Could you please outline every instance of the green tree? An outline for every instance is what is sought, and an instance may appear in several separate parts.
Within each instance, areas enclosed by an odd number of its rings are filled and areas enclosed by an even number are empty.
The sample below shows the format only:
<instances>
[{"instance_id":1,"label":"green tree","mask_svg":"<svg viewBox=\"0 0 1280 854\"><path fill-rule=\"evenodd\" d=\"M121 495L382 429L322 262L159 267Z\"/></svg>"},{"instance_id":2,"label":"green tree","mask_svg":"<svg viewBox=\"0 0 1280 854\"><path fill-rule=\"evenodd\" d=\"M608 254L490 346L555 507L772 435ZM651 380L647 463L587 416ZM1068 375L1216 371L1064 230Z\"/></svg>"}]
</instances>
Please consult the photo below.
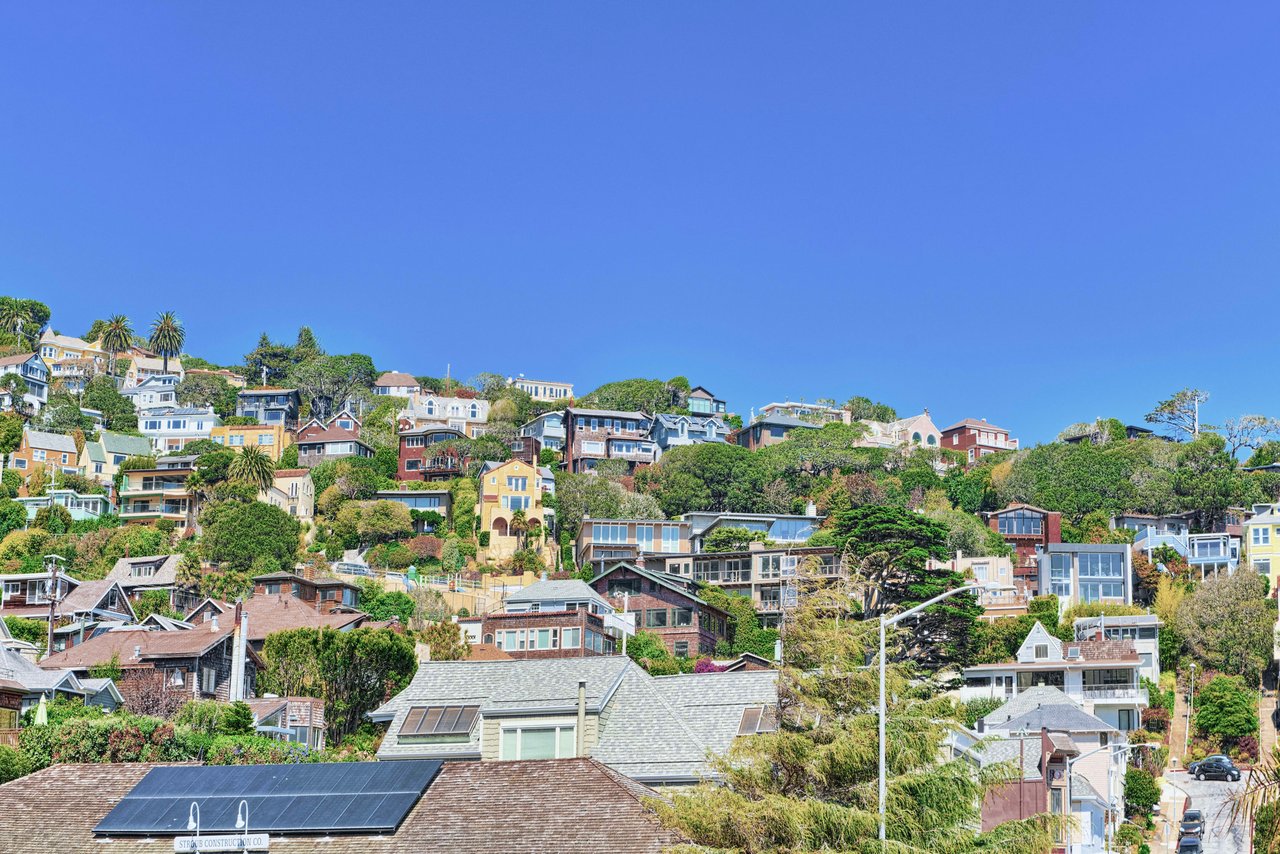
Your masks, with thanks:
<instances>
[{"instance_id":1,"label":"green tree","mask_svg":"<svg viewBox=\"0 0 1280 854\"><path fill-rule=\"evenodd\" d=\"M73 522L70 511L62 505L53 504L48 506L40 508L32 521L32 526L45 530L52 534L65 534L70 532Z\"/></svg>"},{"instance_id":2,"label":"green tree","mask_svg":"<svg viewBox=\"0 0 1280 854\"><path fill-rule=\"evenodd\" d=\"M235 701L230 704L221 722L221 731L228 735L252 735L255 731L255 718L251 707L243 701Z\"/></svg>"},{"instance_id":3,"label":"green tree","mask_svg":"<svg viewBox=\"0 0 1280 854\"><path fill-rule=\"evenodd\" d=\"M361 506L357 524L357 532L362 542L369 543L377 543L406 538L413 534L413 522L408 508L402 503L394 501L374 501Z\"/></svg>"},{"instance_id":4,"label":"green tree","mask_svg":"<svg viewBox=\"0 0 1280 854\"><path fill-rule=\"evenodd\" d=\"M25 506L8 498L0 498L0 541L12 531L19 530L25 527L27 523L27 515Z\"/></svg>"},{"instance_id":5,"label":"green tree","mask_svg":"<svg viewBox=\"0 0 1280 854\"><path fill-rule=\"evenodd\" d=\"M299 329L293 349L293 359L299 363L305 362L322 357L324 353L310 326L303 326Z\"/></svg>"},{"instance_id":6,"label":"green tree","mask_svg":"<svg viewBox=\"0 0 1280 854\"><path fill-rule=\"evenodd\" d=\"M108 430L131 433L136 432L138 423L136 410L132 402L118 391L114 380L104 374L91 378L86 385L82 402L85 407L100 411L103 418L103 424Z\"/></svg>"},{"instance_id":7,"label":"green tree","mask_svg":"<svg viewBox=\"0 0 1280 854\"><path fill-rule=\"evenodd\" d=\"M152 324L148 344L149 348L161 356L163 361L163 372L168 375L169 358L179 356L185 343L185 329L173 311L166 311L159 313Z\"/></svg>"},{"instance_id":8,"label":"green tree","mask_svg":"<svg viewBox=\"0 0 1280 854\"><path fill-rule=\"evenodd\" d=\"M702 443L672 448L664 454L658 463L641 469L636 475L636 489L657 498L664 514L671 517L693 511L719 511L752 512L762 511L763 492L771 474L760 456L742 447L725 443Z\"/></svg>"},{"instance_id":9,"label":"green tree","mask_svg":"<svg viewBox=\"0 0 1280 854\"><path fill-rule=\"evenodd\" d=\"M340 408L345 401L359 390L369 388L377 378L372 359L362 353L343 356L321 356L296 365L289 373L289 382L297 388L305 403L309 403L312 416L326 419Z\"/></svg>"},{"instance_id":10,"label":"green tree","mask_svg":"<svg viewBox=\"0 0 1280 854\"><path fill-rule=\"evenodd\" d=\"M304 628L270 634L265 641L263 651L268 667L260 677L260 689L284 696L312 696L324 698L327 733L334 743L340 743L343 737L356 731L368 713L404 688L416 672L417 662L413 640L392 630L360 628L349 632L339 632L329 628L317 630Z\"/></svg>"},{"instance_id":11,"label":"green tree","mask_svg":"<svg viewBox=\"0 0 1280 854\"><path fill-rule=\"evenodd\" d=\"M687 414L687 397L690 390L688 380L682 376L667 381L639 379L630 379L606 383L578 399L576 403L579 407L627 411L643 411L651 414L664 413L678 413Z\"/></svg>"},{"instance_id":12,"label":"green tree","mask_svg":"<svg viewBox=\"0 0 1280 854\"><path fill-rule=\"evenodd\" d=\"M1259 725L1257 694L1248 688L1240 677L1216 675L1196 695L1195 724L1199 733L1214 735L1234 741L1244 736L1257 734Z\"/></svg>"},{"instance_id":13,"label":"green tree","mask_svg":"<svg viewBox=\"0 0 1280 854\"><path fill-rule=\"evenodd\" d=\"M422 641L428 648L431 661L453 661L465 659L470 654L470 648L459 626L451 621L444 620L425 625L420 633Z\"/></svg>"},{"instance_id":14,"label":"green tree","mask_svg":"<svg viewBox=\"0 0 1280 854\"><path fill-rule=\"evenodd\" d=\"M1202 429L1211 429L1200 423L1199 409L1209 398L1209 393L1198 389L1186 388L1157 404L1156 408L1145 416L1146 422L1166 426L1186 434L1188 438L1194 439Z\"/></svg>"},{"instance_id":15,"label":"green tree","mask_svg":"<svg viewBox=\"0 0 1280 854\"><path fill-rule=\"evenodd\" d=\"M1256 684L1271 657L1275 611L1266 598L1266 581L1255 572L1238 572L1230 576L1221 576L1204 581L1177 606L1175 629L1190 652L1205 668L1243 677L1249 685ZM1157 593L1157 608L1161 602Z\"/></svg>"},{"instance_id":16,"label":"green tree","mask_svg":"<svg viewBox=\"0 0 1280 854\"><path fill-rule=\"evenodd\" d=\"M1159 803L1161 790L1153 775L1142 769L1130 767L1126 772L1124 782L1124 795L1126 816L1144 816L1150 814L1155 805Z\"/></svg>"},{"instance_id":17,"label":"green tree","mask_svg":"<svg viewBox=\"0 0 1280 854\"><path fill-rule=\"evenodd\" d=\"M736 527L717 528L703 538L702 550L709 553L743 551L747 550L750 543L757 542L764 543L768 541L765 532Z\"/></svg>"},{"instance_id":18,"label":"green tree","mask_svg":"<svg viewBox=\"0 0 1280 854\"><path fill-rule=\"evenodd\" d=\"M109 372L115 374L118 357L120 353L128 351L133 344L133 330L129 320L125 315L118 314L110 316L102 325L100 345L103 350L109 354Z\"/></svg>"},{"instance_id":19,"label":"green tree","mask_svg":"<svg viewBox=\"0 0 1280 854\"><path fill-rule=\"evenodd\" d=\"M270 341L267 333L263 332L255 349L245 356L245 367L253 381L259 383L283 379L293 366L293 354L288 346Z\"/></svg>"},{"instance_id":20,"label":"green tree","mask_svg":"<svg viewBox=\"0 0 1280 854\"><path fill-rule=\"evenodd\" d=\"M851 419L855 421L862 420L868 420L880 422L891 422L897 420L897 414L894 408L885 404L877 402L873 403L870 399L864 396L854 396L847 401L844 407L850 414Z\"/></svg>"},{"instance_id":21,"label":"green tree","mask_svg":"<svg viewBox=\"0 0 1280 854\"><path fill-rule=\"evenodd\" d=\"M252 567L255 558L262 556L274 560L278 566L290 567L294 564L299 546L300 525L296 519L274 505L255 501L247 503L223 502L208 507L200 517L204 533L199 544L205 560L224 569L247 570Z\"/></svg>"},{"instance_id":22,"label":"green tree","mask_svg":"<svg viewBox=\"0 0 1280 854\"><path fill-rule=\"evenodd\" d=\"M235 415L238 390L221 376L205 374L187 374L178 384L175 390L178 403L184 406L208 407L225 420Z\"/></svg>"},{"instance_id":23,"label":"green tree","mask_svg":"<svg viewBox=\"0 0 1280 854\"><path fill-rule=\"evenodd\" d=\"M260 492L269 489L274 482L275 472L275 464L267 453L255 446L246 446L234 456L229 465L228 472L230 479L249 485Z\"/></svg>"}]
</instances>

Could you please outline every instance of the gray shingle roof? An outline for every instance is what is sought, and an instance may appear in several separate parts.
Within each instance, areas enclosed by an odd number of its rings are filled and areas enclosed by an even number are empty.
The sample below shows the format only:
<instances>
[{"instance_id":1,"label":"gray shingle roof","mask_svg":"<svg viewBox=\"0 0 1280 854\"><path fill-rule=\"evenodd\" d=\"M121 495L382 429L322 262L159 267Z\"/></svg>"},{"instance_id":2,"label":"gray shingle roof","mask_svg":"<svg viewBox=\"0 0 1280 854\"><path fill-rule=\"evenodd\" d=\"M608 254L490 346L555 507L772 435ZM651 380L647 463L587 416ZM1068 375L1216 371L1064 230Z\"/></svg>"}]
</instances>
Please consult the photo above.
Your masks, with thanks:
<instances>
[{"instance_id":1,"label":"gray shingle roof","mask_svg":"<svg viewBox=\"0 0 1280 854\"><path fill-rule=\"evenodd\" d=\"M1016 769L1021 764L1022 779L1030 781L1043 779L1039 764L1042 746L1039 734L1032 737L1021 738L991 737L976 744L971 752L983 767L1010 761Z\"/></svg>"},{"instance_id":2,"label":"gray shingle roof","mask_svg":"<svg viewBox=\"0 0 1280 854\"><path fill-rule=\"evenodd\" d=\"M70 436L61 434L32 430L27 430L27 443L29 447L66 453L76 453L76 447L74 439Z\"/></svg>"},{"instance_id":3,"label":"gray shingle roof","mask_svg":"<svg viewBox=\"0 0 1280 854\"><path fill-rule=\"evenodd\" d=\"M580 579L567 579L563 580L542 580L526 587L516 593L506 596L505 603L521 603L551 600L597 600L601 598L600 594Z\"/></svg>"},{"instance_id":4,"label":"gray shingle roof","mask_svg":"<svg viewBox=\"0 0 1280 854\"><path fill-rule=\"evenodd\" d=\"M177 569L182 557L178 554L120 558L106 577L107 580L118 582L122 588L128 589L134 587L164 587L176 585L177 579ZM159 564L155 573L149 576L141 576L135 577L132 573L132 568L137 565Z\"/></svg>"},{"instance_id":5,"label":"gray shingle roof","mask_svg":"<svg viewBox=\"0 0 1280 854\"><path fill-rule=\"evenodd\" d=\"M1065 704L1072 706L1077 705L1064 692L1057 688L1049 686L1034 686L1023 690L1004 704L983 717L983 723L988 728L1014 717L1020 716L1041 706Z\"/></svg>"},{"instance_id":6,"label":"gray shingle roof","mask_svg":"<svg viewBox=\"0 0 1280 854\"><path fill-rule=\"evenodd\" d=\"M1043 729L1067 733L1091 733L1095 732L1118 733L1116 729L1100 719L1072 705L1051 705L1040 707L1026 713L1002 722L990 725L991 730L1005 732L1037 732Z\"/></svg>"}]
</instances>

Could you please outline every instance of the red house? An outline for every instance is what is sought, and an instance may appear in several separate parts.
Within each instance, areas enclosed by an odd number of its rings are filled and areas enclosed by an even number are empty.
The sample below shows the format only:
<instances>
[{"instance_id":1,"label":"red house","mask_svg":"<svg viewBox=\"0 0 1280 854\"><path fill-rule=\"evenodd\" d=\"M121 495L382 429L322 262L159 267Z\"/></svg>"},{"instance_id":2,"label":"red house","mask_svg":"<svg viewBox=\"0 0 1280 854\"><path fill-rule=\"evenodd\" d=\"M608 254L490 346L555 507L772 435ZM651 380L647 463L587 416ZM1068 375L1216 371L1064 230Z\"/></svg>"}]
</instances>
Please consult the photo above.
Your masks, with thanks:
<instances>
[{"instance_id":1,"label":"red house","mask_svg":"<svg viewBox=\"0 0 1280 854\"><path fill-rule=\"evenodd\" d=\"M397 480L417 480L428 481L449 480L461 476L468 462L453 446L436 447L441 444L465 438L464 434L458 430L437 425L430 425L406 430L399 433L399 452Z\"/></svg>"},{"instance_id":2,"label":"red house","mask_svg":"<svg viewBox=\"0 0 1280 854\"><path fill-rule=\"evenodd\" d=\"M1001 510L983 514L990 529L996 532L1015 549L1014 571L1016 580L1027 589L1034 590L1038 585L1038 553L1050 544L1062 543L1061 513L1048 511L1028 504L1013 504Z\"/></svg>"},{"instance_id":3,"label":"red house","mask_svg":"<svg viewBox=\"0 0 1280 854\"><path fill-rule=\"evenodd\" d=\"M1009 438L1009 431L991 424L984 419L966 419L941 431L942 435L942 447L948 449L966 454L968 462L972 463L984 456L1001 451L1019 449L1018 440Z\"/></svg>"}]
</instances>

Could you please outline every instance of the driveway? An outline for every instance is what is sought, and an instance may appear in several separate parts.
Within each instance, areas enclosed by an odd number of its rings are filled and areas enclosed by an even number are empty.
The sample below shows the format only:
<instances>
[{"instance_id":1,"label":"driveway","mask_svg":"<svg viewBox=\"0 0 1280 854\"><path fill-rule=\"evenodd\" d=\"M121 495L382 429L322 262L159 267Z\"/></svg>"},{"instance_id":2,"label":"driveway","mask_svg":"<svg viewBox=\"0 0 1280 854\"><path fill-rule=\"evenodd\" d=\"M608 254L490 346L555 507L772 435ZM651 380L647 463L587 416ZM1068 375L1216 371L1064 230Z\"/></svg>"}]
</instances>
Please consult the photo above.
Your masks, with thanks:
<instances>
[{"instance_id":1,"label":"driveway","mask_svg":"<svg viewBox=\"0 0 1280 854\"><path fill-rule=\"evenodd\" d=\"M1211 780L1198 781L1184 772L1170 772L1165 777L1166 787L1182 791L1191 797L1191 808L1201 810L1205 818L1204 850L1209 854L1246 854L1250 851L1248 829L1242 825L1232 825L1230 817L1231 806L1229 800L1230 795L1243 790L1245 784L1244 780L1235 783ZM1169 814L1169 818L1175 821L1181 817L1180 809L1177 815Z\"/></svg>"}]
</instances>

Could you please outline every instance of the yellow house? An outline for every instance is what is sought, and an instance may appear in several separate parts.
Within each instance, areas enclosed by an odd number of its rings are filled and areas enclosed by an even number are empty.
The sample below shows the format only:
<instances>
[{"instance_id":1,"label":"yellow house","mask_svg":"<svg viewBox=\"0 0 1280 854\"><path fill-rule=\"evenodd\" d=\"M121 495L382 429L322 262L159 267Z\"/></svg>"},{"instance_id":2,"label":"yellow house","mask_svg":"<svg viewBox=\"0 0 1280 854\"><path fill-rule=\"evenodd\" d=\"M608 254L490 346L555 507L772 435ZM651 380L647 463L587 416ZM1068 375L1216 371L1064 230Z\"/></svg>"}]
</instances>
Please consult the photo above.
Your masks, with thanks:
<instances>
[{"instance_id":1,"label":"yellow house","mask_svg":"<svg viewBox=\"0 0 1280 854\"><path fill-rule=\"evenodd\" d=\"M503 462L487 462L482 470L480 496L477 514L481 526L480 531L489 533L488 558L494 561L510 557L522 546L535 550L545 563L553 558L553 541L543 534L554 518L553 511L543 506L543 483L537 467L520 460L514 459ZM523 510L526 531L513 530L514 514Z\"/></svg>"},{"instance_id":2,"label":"yellow house","mask_svg":"<svg viewBox=\"0 0 1280 854\"><path fill-rule=\"evenodd\" d=\"M314 512L314 486L309 470L304 468L276 470L272 488L259 493L259 500L275 505L301 521L311 522Z\"/></svg>"},{"instance_id":3,"label":"yellow house","mask_svg":"<svg viewBox=\"0 0 1280 854\"><path fill-rule=\"evenodd\" d=\"M1269 590L1274 594L1280 574L1280 504L1260 504L1253 507L1255 515L1243 524L1243 547L1245 554L1244 566L1249 566L1269 580Z\"/></svg>"},{"instance_id":4,"label":"yellow house","mask_svg":"<svg viewBox=\"0 0 1280 854\"><path fill-rule=\"evenodd\" d=\"M280 424L256 424L252 425L224 425L213 427L210 432L210 439L216 443L237 450L247 446L256 446L270 457L273 461L278 462L283 452L293 441L292 435Z\"/></svg>"}]
</instances>

